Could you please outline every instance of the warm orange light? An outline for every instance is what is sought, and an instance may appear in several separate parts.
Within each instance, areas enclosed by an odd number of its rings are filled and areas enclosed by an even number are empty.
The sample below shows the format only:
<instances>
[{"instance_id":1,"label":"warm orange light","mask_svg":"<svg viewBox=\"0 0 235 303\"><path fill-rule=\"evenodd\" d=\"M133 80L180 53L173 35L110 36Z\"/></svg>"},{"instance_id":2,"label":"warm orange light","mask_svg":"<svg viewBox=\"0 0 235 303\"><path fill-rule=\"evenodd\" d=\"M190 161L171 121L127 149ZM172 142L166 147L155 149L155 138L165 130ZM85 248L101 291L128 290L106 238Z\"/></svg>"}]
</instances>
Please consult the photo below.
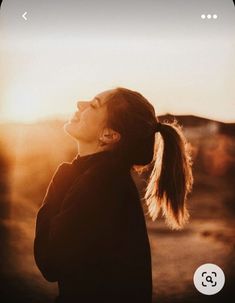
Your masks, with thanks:
<instances>
[{"instance_id":1,"label":"warm orange light","mask_svg":"<svg viewBox=\"0 0 235 303\"><path fill-rule=\"evenodd\" d=\"M45 116L41 108L40 110L40 105L41 99L36 95L38 95L29 85L26 90L26 86L14 85L8 90L7 102L5 102L3 110L3 116L9 117L9 120L21 121L23 122L34 121L40 117Z\"/></svg>"}]
</instances>

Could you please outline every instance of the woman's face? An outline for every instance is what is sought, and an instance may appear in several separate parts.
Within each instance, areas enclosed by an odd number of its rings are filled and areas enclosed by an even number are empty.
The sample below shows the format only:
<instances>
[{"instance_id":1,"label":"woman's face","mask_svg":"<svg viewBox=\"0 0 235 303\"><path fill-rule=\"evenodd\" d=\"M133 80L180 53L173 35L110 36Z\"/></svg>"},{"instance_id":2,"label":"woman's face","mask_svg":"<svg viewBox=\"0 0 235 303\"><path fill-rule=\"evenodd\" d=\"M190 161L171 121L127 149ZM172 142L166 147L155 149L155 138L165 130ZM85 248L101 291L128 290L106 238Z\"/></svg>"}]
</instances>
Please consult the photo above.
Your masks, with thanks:
<instances>
[{"instance_id":1,"label":"woman's face","mask_svg":"<svg viewBox=\"0 0 235 303\"><path fill-rule=\"evenodd\" d=\"M90 101L77 101L77 110L74 114L72 118L64 125L64 130L75 139L79 141L79 142L83 141L87 143L93 143L98 142L99 137L102 131L105 126L105 123L107 115L107 110L105 104L105 99L112 90L108 90L98 94Z\"/></svg>"}]
</instances>

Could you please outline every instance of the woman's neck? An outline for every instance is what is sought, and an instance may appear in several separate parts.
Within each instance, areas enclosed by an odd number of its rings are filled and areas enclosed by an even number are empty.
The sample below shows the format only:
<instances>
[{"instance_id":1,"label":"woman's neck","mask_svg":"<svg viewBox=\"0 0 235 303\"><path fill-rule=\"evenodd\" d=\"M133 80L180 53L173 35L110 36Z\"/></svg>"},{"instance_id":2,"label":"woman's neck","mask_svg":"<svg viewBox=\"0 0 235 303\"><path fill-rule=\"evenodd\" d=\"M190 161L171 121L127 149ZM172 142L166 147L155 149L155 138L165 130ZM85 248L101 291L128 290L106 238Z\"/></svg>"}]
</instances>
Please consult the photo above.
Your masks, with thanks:
<instances>
[{"instance_id":1,"label":"woman's neck","mask_svg":"<svg viewBox=\"0 0 235 303\"><path fill-rule=\"evenodd\" d=\"M92 154L103 151L104 149L103 147L99 147L99 146L93 144L79 143L78 144L78 153L80 156L84 156Z\"/></svg>"}]
</instances>

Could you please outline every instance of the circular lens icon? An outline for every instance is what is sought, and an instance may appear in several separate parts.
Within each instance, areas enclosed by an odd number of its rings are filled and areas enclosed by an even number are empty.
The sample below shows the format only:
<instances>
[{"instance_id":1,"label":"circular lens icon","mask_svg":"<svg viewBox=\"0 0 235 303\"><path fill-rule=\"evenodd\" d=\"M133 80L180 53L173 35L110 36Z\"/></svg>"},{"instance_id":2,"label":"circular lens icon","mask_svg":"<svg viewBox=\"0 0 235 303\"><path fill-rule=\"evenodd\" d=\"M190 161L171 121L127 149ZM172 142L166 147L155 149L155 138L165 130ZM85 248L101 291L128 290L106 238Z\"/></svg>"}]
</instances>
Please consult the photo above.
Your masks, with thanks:
<instances>
[{"instance_id":1,"label":"circular lens icon","mask_svg":"<svg viewBox=\"0 0 235 303\"><path fill-rule=\"evenodd\" d=\"M214 264L210 263L206 263L197 268L197 269L194 274L193 281L196 288L200 293L207 295L213 295L217 293L223 288L225 281L225 276L223 270L218 266Z\"/></svg>"}]
</instances>

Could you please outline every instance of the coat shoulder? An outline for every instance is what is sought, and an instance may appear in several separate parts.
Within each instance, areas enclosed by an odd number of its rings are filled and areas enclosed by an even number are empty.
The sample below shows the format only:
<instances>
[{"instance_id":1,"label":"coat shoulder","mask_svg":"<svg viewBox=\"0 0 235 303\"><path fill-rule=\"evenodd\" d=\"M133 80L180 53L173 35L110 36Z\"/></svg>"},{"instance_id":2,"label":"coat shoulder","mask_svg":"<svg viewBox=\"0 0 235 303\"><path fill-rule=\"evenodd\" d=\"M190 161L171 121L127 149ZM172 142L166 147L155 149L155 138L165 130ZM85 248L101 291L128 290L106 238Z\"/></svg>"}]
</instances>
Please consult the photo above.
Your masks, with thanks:
<instances>
[{"instance_id":1,"label":"coat shoulder","mask_svg":"<svg viewBox=\"0 0 235 303\"><path fill-rule=\"evenodd\" d=\"M66 177L70 175L72 168L72 164L68 162L64 162L57 166L57 167L52 177L52 181L55 183L61 182L60 181L65 179Z\"/></svg>"}]
</instances>

